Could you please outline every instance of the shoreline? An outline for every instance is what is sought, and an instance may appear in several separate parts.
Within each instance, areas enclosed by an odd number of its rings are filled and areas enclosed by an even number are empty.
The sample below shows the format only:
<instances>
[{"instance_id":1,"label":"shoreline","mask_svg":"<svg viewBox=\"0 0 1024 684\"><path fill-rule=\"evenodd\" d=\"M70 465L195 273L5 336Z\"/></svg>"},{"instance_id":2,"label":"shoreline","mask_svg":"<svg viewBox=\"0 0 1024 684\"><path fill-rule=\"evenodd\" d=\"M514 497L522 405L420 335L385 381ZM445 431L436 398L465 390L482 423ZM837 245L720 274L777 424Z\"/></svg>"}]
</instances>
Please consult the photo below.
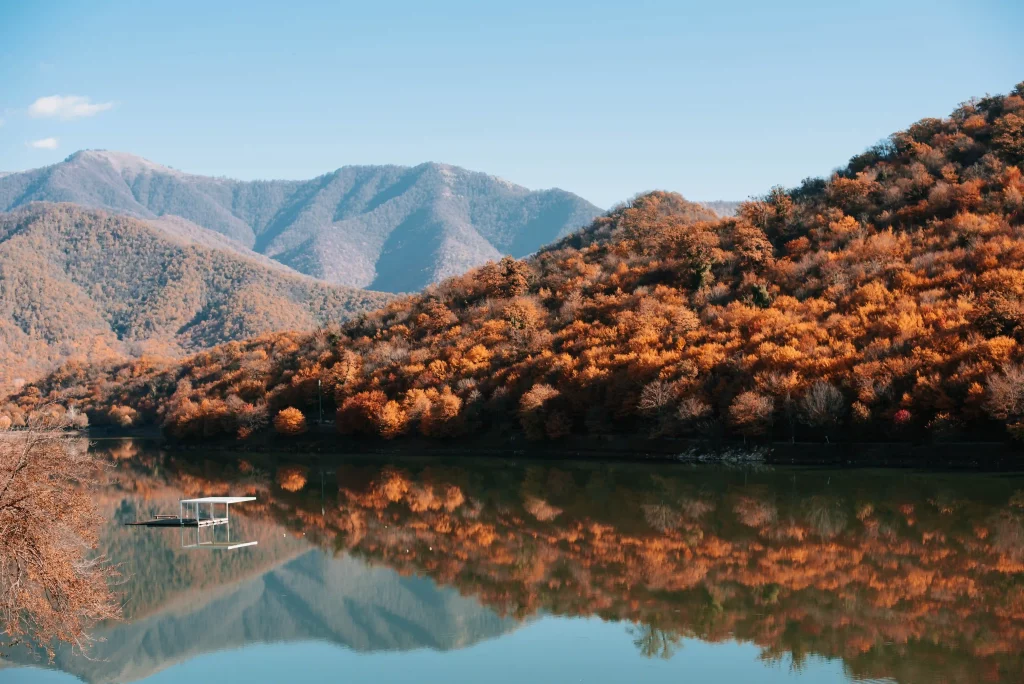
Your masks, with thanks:
<instances>
[{"instance_id":1,"label":"shoreline","mask_svg":"<svg viewBox=\"0 0 1024 684\"><path fill-rule=\"evenodd\" d=\"M268 432L243 441L235 439L179 440L167 437L157 427L133 428L96 427L85 430L84 435L91 440L135 439L159 442L161 448L174 452L214 451L224 454L301 454L320 457L355 455L480 457L678 464L782 465L854 468L922 468L932 470L954 470L1003 472L1024 471L1024 449L1011 443L971 441L931 443L895 442L787 442L759 443L728 440L657 439L623 436L571 437L555 442L530 442L521 436L481 435L444 441L420 437L406 437L395 440L339 435L330 424L312 426L305 434L287 437Z\"/></svg>"}]
</instances>

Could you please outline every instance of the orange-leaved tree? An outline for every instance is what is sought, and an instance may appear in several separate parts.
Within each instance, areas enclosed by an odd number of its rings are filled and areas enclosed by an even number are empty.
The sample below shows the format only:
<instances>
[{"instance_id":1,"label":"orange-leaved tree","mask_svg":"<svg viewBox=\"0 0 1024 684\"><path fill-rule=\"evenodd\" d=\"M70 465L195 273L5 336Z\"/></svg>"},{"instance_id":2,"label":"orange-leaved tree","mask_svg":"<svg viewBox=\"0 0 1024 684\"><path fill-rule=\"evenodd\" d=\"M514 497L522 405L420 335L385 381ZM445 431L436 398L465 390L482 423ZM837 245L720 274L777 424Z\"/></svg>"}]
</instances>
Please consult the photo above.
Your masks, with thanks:
<instances>
[{"instance_id":1,"label":"orange-leaved tree","mask_svg":"<svg viewBox=\"0 0 1024 684\"><path fill-rule=\"evenodd\" d=\"M293 407L287 407L278 412L273 421L275 430L281 434L291 436L297 435L305 432L307 428L306 420L304 415L300 410Z\"/></svg>"}]
</instances>

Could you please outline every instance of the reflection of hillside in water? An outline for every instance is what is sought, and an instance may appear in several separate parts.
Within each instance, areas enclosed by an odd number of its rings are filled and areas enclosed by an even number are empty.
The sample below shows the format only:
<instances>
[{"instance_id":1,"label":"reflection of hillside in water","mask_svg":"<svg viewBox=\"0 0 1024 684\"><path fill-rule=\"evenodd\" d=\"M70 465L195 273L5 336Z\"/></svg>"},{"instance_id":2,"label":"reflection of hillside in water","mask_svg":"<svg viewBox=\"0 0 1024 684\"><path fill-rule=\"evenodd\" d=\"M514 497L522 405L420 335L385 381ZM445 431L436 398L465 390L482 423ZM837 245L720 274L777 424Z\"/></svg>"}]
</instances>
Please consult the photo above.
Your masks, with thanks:
<instances>
[{"instance_id":1,"label":"reflection of hillside in water","mask_svg":"<svg viewBox=\"0 0 1024 684\"><path fill-rule=\"evenodd\" d=\"M405 578L385 568L375 567L343 555L333 558L319 550L311 550L277 567L219 591L208 589L187 604L157 611L142 619L100 630L103 641L92 648L90 661L61 652L55 665L89 681L133 681L202 653L239 647L250 643L310 640L326 641L362 651L459 648L473 642L501 634L516 626L514 621L501 618L472 599L459 596L457 592L438 587L429 579Z\"/></svg>"},{"instance_id":2,"label":"reflection of hillside in water","mask_svg":"<svg viewBox=\"0 0 1024 684\"><path fill-rule=\"evenodd\" d=\"M151 450L127 449L104 501L113 522L160 511L180 496L257 493L260 501L237 510L239 532L260 540L260 546L226 553L183 552L176 535L147 530L129 532L113 523L105 537L112 556L129 570L129 622L109 627L92 663L60 653L58 666L92 680L134 678L202 652L260 641L323 639L357 649L457 648L514 629L518 621L535 615L592 616L626 622L638 655L669 657L687 636L714 643L734 639L758 644L765 659L841 658L851 677L915 682L1024 682L1024 481L1010 476L926 475L898 472L749 469L474 460L350 458L329 467L282 463L270 457L235 464L164 457Z\"/></svg>"},{"instance_id":3,"label":"reflection of hillside in water","mask_svg":"<svg viewBox=\"0 0 1024 684\"><path fill-rule=\"evenodd\" d=\"M297 530L315 531L322 543L407 573L424 574L519 619L542 612L571 616L590 615L638 623L631 630L640 653L651 656L670 655L684 636L710 641L737 639L758 644L769 661L791 655L798 664L810 654L841 658L852 675L862 678L892 678L904 682L947 682L1024 681L1024 482L1017 478L976 475L920 475L894 471L731 470L708 468L458 461L457 465L411 459L386 465L349 463L338 468L328 492L339 492L319 517L319 495L273 493L278 514Z\"/></svg>"},{"instance_id":4,"label":"reflection of hillside in water","mask_svg":"<svg viewBox=\"0 0 1024 684\"><path fill-rule=\"evenodd\" d=\"M102 640L91 647L88 660L66 648L58 649L54 666L91 682L133 681L200 654L254 643L311 640L326 641L361 651L459 648L512 630L519 622L501 617L475 600L424 578L402 576L388 568L317 548L299 532L288 531L275 518L276 507L268 501L268 485L259 473L228 483L185 470L175 470L172 462L154 452L123 447L115 452L123 460L113 472L111 486L96 496L111 525L102 533L102 547L123 570L126 621L95 630ZM260 493L260 503L231 513L235 534L260 541L258 546L230 551L182 550L178 529L125 528L122 523L177 509L178 498L227 485ZM21 661L26 653L13 653Z\"/></svg>"}]
</instances>

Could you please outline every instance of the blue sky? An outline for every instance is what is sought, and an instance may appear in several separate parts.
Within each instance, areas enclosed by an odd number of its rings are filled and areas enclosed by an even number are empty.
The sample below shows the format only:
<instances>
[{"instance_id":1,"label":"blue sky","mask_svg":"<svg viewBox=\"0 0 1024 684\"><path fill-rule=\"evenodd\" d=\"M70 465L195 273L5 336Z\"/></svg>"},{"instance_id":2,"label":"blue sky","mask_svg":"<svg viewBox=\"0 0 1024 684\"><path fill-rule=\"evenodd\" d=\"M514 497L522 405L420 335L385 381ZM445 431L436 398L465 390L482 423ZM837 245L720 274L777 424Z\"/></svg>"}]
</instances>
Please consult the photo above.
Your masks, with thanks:
<instances>
[{"instance_id":1,"label":"blue sky","mask_svg":"<svg viewBox=\"0 0 1024 684\"><path fill-rule=\"evenodd\" d=\"M564 187L604 207L651 188L676 190L693 199L741 199L827 172L886 135L926 116L942 116L968 97L1007 91L1024 78L1024 4L1018 0L789 2L576 1L450 2L446 0L338 2L63 2L0 0L0 170L18 170L54 163L81 148L128 151L189 172L245 178L309 178L347 164L445 162L492 173L532 188Z\"/></svg>"}]
</instances>

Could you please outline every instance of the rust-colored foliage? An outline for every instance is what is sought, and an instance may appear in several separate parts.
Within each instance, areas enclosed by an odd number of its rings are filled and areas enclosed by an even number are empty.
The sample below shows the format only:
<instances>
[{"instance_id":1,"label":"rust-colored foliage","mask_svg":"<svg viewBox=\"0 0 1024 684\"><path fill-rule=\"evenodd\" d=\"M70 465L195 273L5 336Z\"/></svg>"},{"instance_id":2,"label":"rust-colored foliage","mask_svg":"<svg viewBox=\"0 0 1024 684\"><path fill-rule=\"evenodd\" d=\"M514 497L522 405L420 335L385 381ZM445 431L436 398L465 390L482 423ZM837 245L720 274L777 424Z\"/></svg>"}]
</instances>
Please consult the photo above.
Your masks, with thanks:
<instances>
[{"instance_id":1,"label":"rust-colored foliage","mask_svg":"<svg viewBox=\"0 0 1024 684\"><path fill-rule=\"evenodd\" d=\"M118 573L96 552L97 532L102 522L91 500L90 488L98 482L100 463L88 450L88 441L70 436L64 430L71 422L65 418L37 418L30 420L28 429L0 435L0 625L9 643L27 642L41 645L50 652L58 640L86 649L90 641L87 629L97 622L120 617L120 606L107 582Z\"/></svg>"},{"instance_id":2,"label":"rust-colored foliage","mask_svg":"<svg viewBox=\"0 0 1024 684\"><path fill-rule=\"evenodd\" d=\"M298 277L222 249L172 239L153 224L74 205L42 203L0 215L0 269L4 274L4 287L0 295L0 391L5 394L25 381L36 379L63 362L111 363L133 358L152 364L155 359L171 360L234 339L242 339L284 328L310 328L379 307L394 296L333 285ZM116 423L122 416L110 416Z\"/></svg>"},{"instance_id":3,"label":"rust-colored foliage","mask_svg":"<svg viewBox=\"0 0 1024 684\"><path fill-rule=\"evenodd\" d=\"M284 490L290 492L296 492L304 488L307 482L308 469L301 466L290 465L279 468L276 475L276 480L279 487Z\"/></svg>"},{"instance_id":4,"label":"rust-colored foliage","mask_svg":"<svg viewBox=\"0 0 1024 684\"><path fill-rule=\"evenodd\" d=\"M850 471L842 479L814 471L675 471L609 466L600 469L532 464L478 470L411 460L400 466L351 461L337 471L337 496L323 510L320 498L272 497L266 513L335 553L339 548L407 574L426 575L508 615L524 618L539 614L590 616L635 623L640 631L655 629L668 641L695 637L707 641L740 640L756 643L768 659L790 653L796 661L811 654L840 659L857 678L929 683L939 670L949 682L976 682L979 672L993 673L991 681L1019 681L1024 674L1024 593L1018 580L1024 571L1024 494L1003 478L959 486L959 479L921 477L908 488L906 478Z\"/></svg>"},{"instance_id":5,"label":"rust-colored foliage","mask_svg":"<svg viewBox=\"0 0 1024 684\"><path fill-rule=\"evenodd\" d=\"M130 407L118 405L114 405L107 414L113 423L121 427L129 427L133 425L137 417L137 412Z\"/></svg>"},{"instance_id":6,"label":"rust-colored foliage","mask_svg":"<svg viewBox=\"0 0 1024 684\"><path fill-rule=\"evenodd\" d=\"M288 407L278 412L274 419L274 428L279 434L291 436L302 434L307 428L305 416L301 411L293 407Z\"/></svg>"},{"instance_id":7,"label":"rust-colored foliage","mask_svg":"<svg viewBox=\"0 0 1024 684\"><path fill-rule=\"evenodd\" d=\"M17 418L43 401L79 405L96 421L117 419L108 408L125 404L180 437L238 433L241 402L316 411L320 396L312 379L322 381L325 410L337 414L340 431L391 438L418 433L433 437L520 431L535 439L555 439L571 434L742 435L763 439L941 439L957 432L992 438L1024 434L1024 403L1013 400L1016 369L1024 360L1024 194L1019 145L1022 101L1020 86L1013 94L965 103L947 119L925 119L852 160L829 179L814 179L788 191L779 188L740 207L736 217L721 218L673 193L656 192L640 196L527 260L502 259L336 328L311 334L287 332L222 346L175 364L70 365L21 391L1 415Z\"/></svg>"}]
</instances>

